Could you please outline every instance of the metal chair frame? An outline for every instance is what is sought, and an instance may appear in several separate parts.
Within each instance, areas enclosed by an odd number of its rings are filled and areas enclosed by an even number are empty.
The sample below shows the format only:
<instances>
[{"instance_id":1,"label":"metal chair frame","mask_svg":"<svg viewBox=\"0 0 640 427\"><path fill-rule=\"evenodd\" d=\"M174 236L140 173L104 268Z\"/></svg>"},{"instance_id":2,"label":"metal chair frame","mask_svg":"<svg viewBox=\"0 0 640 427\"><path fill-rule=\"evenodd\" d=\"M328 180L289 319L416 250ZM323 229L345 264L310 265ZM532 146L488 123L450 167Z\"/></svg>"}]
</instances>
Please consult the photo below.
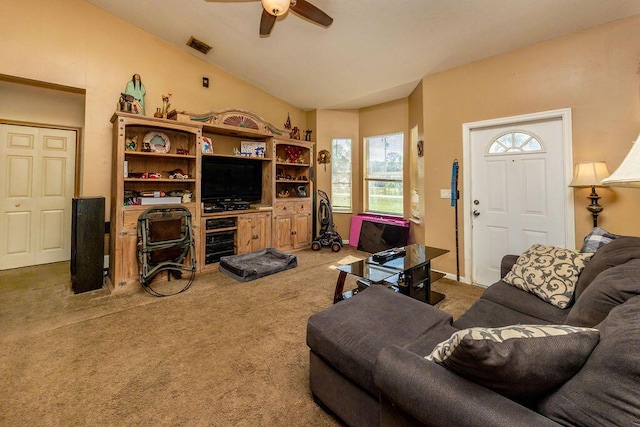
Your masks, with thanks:
<instances>
[{"instance_id":1,"label":"metal chair frame","mask_svg":"<svg viewBox=\"0 0 640 427\"><path fill-rule=\"evenodd\" d=\"M169 296L183 292L191 286L196 273L195 244L190 211L186 207L176 206L155 206L144 211L138 218L137 228L138 244L138 258L140 282L144 289L155 296ZM151 288L150 283L153 278L162 271L168 271L168 281L172 273L180 277L183 270L191 272L191 276L186 285L183 289L171 294L163 294ZM173 228L161 227L171 220ZM180 222L179 231L175 229L178 221ZM156 232L161 229L162 233Z\"/></svg>"}]
</instances>

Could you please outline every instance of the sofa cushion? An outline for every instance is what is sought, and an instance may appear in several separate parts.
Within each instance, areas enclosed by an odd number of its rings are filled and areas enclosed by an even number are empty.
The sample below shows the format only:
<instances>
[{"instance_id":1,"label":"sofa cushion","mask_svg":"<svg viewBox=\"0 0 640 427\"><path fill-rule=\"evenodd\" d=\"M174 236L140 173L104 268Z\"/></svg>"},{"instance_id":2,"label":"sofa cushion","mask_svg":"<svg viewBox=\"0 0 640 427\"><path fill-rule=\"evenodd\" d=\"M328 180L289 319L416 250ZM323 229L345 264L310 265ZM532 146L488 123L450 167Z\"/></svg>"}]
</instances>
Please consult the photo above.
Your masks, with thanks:
<instances>
[{"instance_id":1,"label":"sofa cushion","mask_svg":"<svg viewBox=\"0 0 640 427\"><path fill-rule=\"evenodd\" d=\"M598 275L603 271L609 268L625 263L630 260L635 259L640 259L640 237L623 236L614 240L608 244L600 248L586 265L578 280L575 291L575 298L578 299L581 294Z\"/></svg>"},{"instance_id":2,"label":"sofa cushion","mask_svg":"<svg viewBox=\"0 0 640 427\"><path fill-rule=\"evenodd\" d=\"M486 289L482 294L482 298L489 300L501 305L522 313L548 322L543 322L537 321L528 323L551 323L560 324L564 323L569 310L565 309L561 309L544 301L533 294L510 285L500 280ZM518 320L509 324L524 323Z\"/></svg>"},{"instance_id":3,"label":"sofa cushion","mask_svg":"<svg viewBox=\"0 0 640 427\"><path fill-rule=\"evenodd\" d=\"M574 327L566 325L514 325L500 328L471 328L458 331L447 340L436 346L432 353L424 358L442 365L459 375L515 400L528 401L537 399L560 386L574 375L580 369L599 340L599 333L597 329Z\"/></svg>"},{"instance_id":4,"label":"sofa cushion","mask_svg":"<svg viewBox=\"0 0 640 427\"><path fill-rule=\"evenodd\" d=\"M461 329L479 326L480 327L499 327L517 324L543 324L562 323L565 321L557 322L552 322L523 313L504 306L487 299L482 298L477 301L461 316L453 323L454 327Z\"/></svg>"},{"instance_id":5,"label":"sofa cushion","mask_svg":"<svg viewBox=\"0 0 640 427\"><path fill-rule=\"evenodd\" d=\"M572 325L592 327L603 321L612 309L633 297L640 294L640 260L633 260L624 264L607 269L597 276L582 294L571 309L565 323Z\"/></svg>"},{"instance_id":6,"label":"sofa cushion","mask_svg":"<svg viewBox=\"0 0 640 427\"><path fill-rule=\"evenodd\" d=\"M572 300L576 282L587 261L591 258L592 254L581 254L566 249L543 245L534 244L520 256L511 270L504 278L504 282L534 294L543 300L560 308L566 308Z\"/></svg>"},{"instance_id":7,"label":"sofa cushion","mask_svg":"<svg viewBox=\"0 0 640 427\"><path fill-rule=\"evenodd\" d=\"M636 296L611 310L606 319L597 326L600 331L600 341L580 371L556 391L542 400L537 408L540 413L564 425L606 425L629 426L636 425L640 419L640 402L638 398L640 387L640 316L640 296Z\"/></svg>"},{"instance_id":8,"label":"sofa cushion","mask_svg":"<svg viewBox=\"0 0 640 427\"><path fill-rule=\"evenodd\" d=\"M595 253L599 248L612 241L618 237L617 235L610 233L603 229L599 227L594 227L592 231L586 236L583 241L583 245L580 252L585 253Z\"/></svg>"},{"instance_id":9,"label":"sofa cushion","mask_svg":"<svg viewBox=\"0 0 640 427\"><path fill-rule=\"evenodd\" d=\"M450 327L452 319L451 315L412 298L392 291L383 286L374 285L346 300L340 302L310 317L307 326L307 344L312 351L347 378L377 396L373 383L373 370L376 358L383 347L390 345L404 346L414 341L428 331L442 327Z\"/></svg>"}]
</instances>

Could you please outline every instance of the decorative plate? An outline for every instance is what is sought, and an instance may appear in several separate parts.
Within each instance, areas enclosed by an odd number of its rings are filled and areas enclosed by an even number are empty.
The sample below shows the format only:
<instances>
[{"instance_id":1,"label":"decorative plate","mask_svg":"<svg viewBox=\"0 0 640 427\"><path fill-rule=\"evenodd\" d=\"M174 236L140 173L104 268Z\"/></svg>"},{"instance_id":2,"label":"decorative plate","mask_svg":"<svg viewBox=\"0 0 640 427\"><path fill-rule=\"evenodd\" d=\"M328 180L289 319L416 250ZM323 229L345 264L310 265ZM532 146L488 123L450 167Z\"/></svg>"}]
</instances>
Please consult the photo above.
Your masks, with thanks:
<instances>
[{"instance_id":1,"label":"decorative plate","mask_svg":"<svg viewBox=\"0 0 640 427\"><path fill-rule=\"evenodd\" d=\"M168 153L170 148L170 142L168 137L166 134L159 132L148 132L143 139L143 143L149 147L152 152L164 154Z\"/></svg>"}]
</instances>

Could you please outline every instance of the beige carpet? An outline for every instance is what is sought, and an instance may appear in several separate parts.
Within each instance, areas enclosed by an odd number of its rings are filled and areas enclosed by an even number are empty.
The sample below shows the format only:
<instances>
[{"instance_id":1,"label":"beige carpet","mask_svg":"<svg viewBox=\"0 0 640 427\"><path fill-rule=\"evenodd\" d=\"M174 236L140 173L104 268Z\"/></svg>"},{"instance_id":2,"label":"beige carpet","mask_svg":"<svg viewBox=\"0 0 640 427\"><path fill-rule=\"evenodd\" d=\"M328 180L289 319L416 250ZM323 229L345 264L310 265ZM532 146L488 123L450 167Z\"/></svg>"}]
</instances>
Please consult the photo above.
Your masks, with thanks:
<instances>
[{"instance_id":1,"label":"beige carpet","mask_svg":"<svg viewBox=\"0 0 640 427\"><path fill-rule=\"evenodd\" d=\"M102 290L73 296L70 289L69 264L64 263L0 272L0 401L0 426L49 426L98 425L102 426L165 425L213 426L298 425L333 426L339 423L314 404L308 388L308 350L305 339L307 317L331 304L337 273L334 268L341 261L350 262L367 254L345 247L340 253L327 250L297 252L299 267L250 282L240 283L218 272L199 275L191 288L183 294L167 298L157 298L142 292L114 297ZM482 289L443 279L433 286L448 296L438 306L458 317L478 296ZM354 287L350 276L346 288Z\"/></svg>"}]
</instances>

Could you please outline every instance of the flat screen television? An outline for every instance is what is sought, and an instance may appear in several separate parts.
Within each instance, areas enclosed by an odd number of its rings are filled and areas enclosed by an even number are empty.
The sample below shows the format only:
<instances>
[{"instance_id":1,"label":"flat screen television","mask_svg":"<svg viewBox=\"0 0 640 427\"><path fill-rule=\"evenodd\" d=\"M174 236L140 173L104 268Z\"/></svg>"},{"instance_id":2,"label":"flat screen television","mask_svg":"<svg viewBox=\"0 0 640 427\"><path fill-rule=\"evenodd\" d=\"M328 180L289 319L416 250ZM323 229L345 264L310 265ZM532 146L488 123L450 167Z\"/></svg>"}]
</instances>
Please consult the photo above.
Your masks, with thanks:
<instances>
[{"instance_id":1,"label":"flat screen television","mask_svg":"<svg viewBox=\"0 0 640 427\"><path fill-rule=\"evenodd\" d=\"M389 249L408 245L409 232L409 228L396 225L363 220L357 249L372 253L380 252Z\"/></svg>"},{"instance_id":2,"label":"flat screen television","mask_svg":"<svg viewBox=\"0 0 640 427\"><path fill-rule=\"evenodd\" d=\"M262 193L262 162L260 161L242 158L202 156L202 164L201 195L203 202L214 202L226 199L238 199L244 201L260 201Z\"/></svg>"}]
</instances>

